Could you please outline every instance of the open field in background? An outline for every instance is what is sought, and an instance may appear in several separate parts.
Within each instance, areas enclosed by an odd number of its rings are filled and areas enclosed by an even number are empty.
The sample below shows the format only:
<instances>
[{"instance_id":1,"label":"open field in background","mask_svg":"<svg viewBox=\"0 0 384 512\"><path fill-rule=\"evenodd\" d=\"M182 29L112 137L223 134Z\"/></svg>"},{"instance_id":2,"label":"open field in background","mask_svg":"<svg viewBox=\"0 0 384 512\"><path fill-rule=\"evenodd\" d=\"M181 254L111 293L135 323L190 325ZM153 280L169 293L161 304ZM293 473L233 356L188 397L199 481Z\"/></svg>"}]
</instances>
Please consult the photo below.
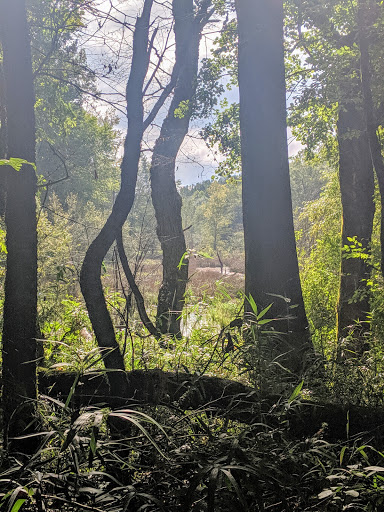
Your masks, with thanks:
<instances>
[{"instance_id":1,"label":"open field in background","mask_svg":"<svg viewBox=\"0 0 384 512\"><path fill-rule=\"evenodd\" d=\"M190 280L188 284L184 310L182 314L182 330L183 338L179 340L165 338L161 343L147 334L137 313L135 302L132 297L129 320L126 325L126 303L119 275L121 269L109 265L103 279L109 308L117 329L117 338L125 356L127 369L149 369L158 368L169 371L181 371L199 372L229 378L236 378L248 384L248 379L240 376L237 366L231 362L232 355L225 352L227 342L225 338L220 339L220 333L241 311L243 298L244 274L237 271L243 265L241 256L224 260L225 266L222 274L218 259L191 257L189 269ZM50 314L50 319L44 323L42 330L46 339L42 343L45 353L45 360L41 362L42 367L65 370L86 370L89 363L87 356L91 351L97 351L97 346L84 304L80 294L63 299ZM146 259L137 275L137 283L145 299L147 311L154 322L156 313L157 293L161 283L162 269L161 261L156 259ZM130 290L122 277L125 293ZM102 369L101 361L95 365Z\"/></svg>"},{"instance_id":2,"label":"open field in background","mask_svg":"<svg viewBox=\"0 0 384 512\"><path fill-rule=\"evenodd\" d=\"M218 284L220 283L224 284L229 293L234 296L240 291L244 290L244 265L243 258L239 255L238 257L226 258L223 261L224 265L222 273L218 258L211 258L213 259L192 256L189 261L189 274L188 293L192 293L195 297L202 297L207 294L213 294ZM162 272L161 260L155 260L147 259L140 270L137 280L144 297L150 297L156 294L161 284Z\"/></svg>"}]
</instances>

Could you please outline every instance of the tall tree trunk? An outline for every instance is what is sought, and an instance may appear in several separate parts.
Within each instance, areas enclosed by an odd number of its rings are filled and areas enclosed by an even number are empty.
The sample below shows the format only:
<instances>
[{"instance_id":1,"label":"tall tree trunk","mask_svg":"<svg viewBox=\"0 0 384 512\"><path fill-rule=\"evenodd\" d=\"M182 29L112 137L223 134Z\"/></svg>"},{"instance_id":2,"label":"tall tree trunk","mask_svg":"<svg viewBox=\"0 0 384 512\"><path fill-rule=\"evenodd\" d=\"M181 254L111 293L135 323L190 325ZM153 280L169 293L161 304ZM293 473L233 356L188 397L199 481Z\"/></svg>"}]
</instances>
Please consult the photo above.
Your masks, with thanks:
<instances>
[{"instance_id":1,"label":"tall tree trunk","mask_svg":"<svg viewBox=\"0 0 384 512\"><path fill-rule=\"evenodd\" d=\"M0 159L4 159L6 156L6 147L7 143L6 138L6 119L5 96L5 89L3 69L3 64L4 63L0 62ZM0 217L3 217L5 213L5 200L6 178L6 170L3 166L0 170Z\"/></svg>"},{"instance_id":2,"label":"tall tree trunk","mask_svg":"<svg viewBox=\"0 0 384 512\"><path fill-rule=\"evenodd\" d=\"M24 165L19 172L11 168L6 168L7 180L7 193L5 211L7 255L7 263L5 285L2 361L3 392L2 390L5 434L14 437L31 430L34 417L36 395L36 346L37 302L37 240L35 195L37 187L36 173L32 165ZM4 101L7 117L6 158L20 158L32 163L35 162L35 125L33 84L30 41L24 0L0 1L0 33L3 51L4 83L5 88ZM10 443L11 449L26 450L34 444L30 440L24 447L23 442Z\"/></svg>"},{"instance_id":3,"label":"tall tree trunk","mask_svg":"<svg viewBox=\"0 0 384 512\"><path fill-rule=\"evenodd\" d=\"M3 63L0 59L0 157L4 159L6 152L6 116L5 93L4 72L4 68ZM1 40L0 42L0 51L1 49Z\"/></svg>"},{"instance_id":4,"label":"tall tree trunk","mask_svg":"<svg viewBox=\"0 0 384 512\"><path fill-rule=\"evenodd\" d=\"M362 244L362 249L368 252L371 240L375 207L373 198L374 192L374 175L363 111L356 103L345 100L339 104L338 132L339 156L339 176L343 215L342 238L342 246L352 245L348 238L356 237L358 242ZM340 288L337 316L338 336L339 341L351 335L350 343L340 346L339 358L342 354L344 345L344 356L354 353L361 354L364 340L362 336L367 329L367 314L370 310L369 291L366 282L370 274L370 270L365 259L359 258L349 258L347 252L342 254ZM356 325L356 321L364 322Z\"/></svg>"},{"instance_id":5,"label":"tall tree trunk","mask_svg":"<svg viewBox=\"0 0 384 512\"><path fill-rule=\"evenodd\" d=\"M107 308L101 280L101 271L103 260L119 233L133 205L141 149L141 145L144 129L143 86L148 69L151 50L149 43L149 35L150 19L153 0L145 0L142 16L137 18L133 42L133 54L130 74L126 90L128 126L128 130L124 146L124 154L121 166L121 187L116 199L111 213L99 234L89 247L82 266L80 278L81 289L85 300L91 322L107 369L111 370L108 374L112 394L117 394L126 386L124 370L124 359L116 340L113 323Z\"/></svg>"},{"instance_id":6,"label":"tall tree trunk","mask_svg":"<svg viewBox=\"0 0 384 512\"><path fill-rule=\"evenodd\" d=\"M358 5L358 27L360 54L361 88L362 86L363 101L370 152L378 183L381 202L381 223L380 234L381 256L381 272L384 276L384 161L380 141L377 133L378 125L376 120L375 109L372 92L371 83L371 77L369 47L367 32L369 25L367 18L369 13L370 5L369 0L359 0Z\"/></svg>"},{"instance_id":7,"label":"tall tree trunk","mask_svg":"<svg viewBox=\"0 0 384 512\"><path fill-rule=\"evenodd\" d=\"M157 327L161 333L180 334L180 316L184 303L184 295L188 278L188 259L184 258L186 247L181 214L182 201L177 189L175 179L175 168L177 155L188 131L197 84L200 39L202 25L200 16L206 14L210 2L206 1L200 9L200 15L194 16L194 0L173 0L173 13L175 21L176 57L175 67L181 69L167 117L163 121L161 131L154 148L151 169L151 183L152 199L157 222L157 233L163 253L163 280L158 294Z\"/></svg>"},{"instance_id":8,"label":"tall tree trunk","mask_svg":"<svg viewBox=\"0 0 384 512\"><path fill-rule=\"evenodd\" d=\"M300 371L303 364L303 351L312 348L309 339L308 327L301 289L293 223L286 128L286 97L283 36L283 0L235 0L238 19L239 55L240 118L242 154L243 210L245 246L245 290L247 296L251 295L260 310L273 303L270 315L278 320L272 323L277 330L285 334L291 350L283 362L294 371Z\"/></svg>"}]
</instances>

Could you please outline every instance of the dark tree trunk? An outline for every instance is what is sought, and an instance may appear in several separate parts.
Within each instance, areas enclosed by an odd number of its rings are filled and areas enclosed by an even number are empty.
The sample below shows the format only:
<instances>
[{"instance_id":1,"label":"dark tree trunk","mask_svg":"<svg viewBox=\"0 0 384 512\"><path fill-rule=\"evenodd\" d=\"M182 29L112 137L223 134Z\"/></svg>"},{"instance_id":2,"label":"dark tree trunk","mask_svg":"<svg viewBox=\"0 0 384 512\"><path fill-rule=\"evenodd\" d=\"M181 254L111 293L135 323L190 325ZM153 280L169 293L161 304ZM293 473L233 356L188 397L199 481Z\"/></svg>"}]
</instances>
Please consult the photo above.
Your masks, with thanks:
<instances>
[{"instance_id":1,"label":"dark tree trunk","mask_svg":"<svg viewBox=\"0 0 384 512\"><path fill-rule=\"evenodd\" d=\"M289 170L286 125L286 96L283 41L283 0L236 0L236 8L238 17L239 53L240 122L241 130L244 234L245 238L245 290L247 296L251 295L260 310L273 303L269 314L278 321L273 322L274 329L285 333L291 351L284 362L293 370L298 372L303 364L302 352L312 348L309 339L308 327L301 289L293 223Z\"/></svg>"},{"instance_id":2,"label":"dark tree trunk","mask_svg":"<svg viewBox=\"0 0 384 512\"><path fill-rule=\"evenodd\" d=\"M5 100L6 102L5 93L4 70L3 63L4 62L0 61L0 154L1 158L4 158L6 153L6 109ZM0 50L1 48L1 41L0 43Z\"/></svg>"},{"instance_id":3,"label":"dark tree trunk","mask_svg":"<svg viewBox=\"0 0 384 512\"><path fill-rule=\"evenodd\" d=\"M369 251L372 233L375 207L374 202L374 176L363 110L355 103L344 100L339 107L338 130L339 158L339 179L343 213L342 246L352 245L348 238L356 237L363 250ZM364 347L364 340L362 336L369 328L367 321L367 315L370 310L370 294L366 282L370 274L370 269L365 259L359 258L348 258L348 253L343 252L341 263L341 275L337 317L338 333L338 340L344 339L350 334L350 341L339 346L339 358L343 351L345 356L356 354L361 354ZM356 321L364 322L356 325Z\"/></svg>"},{"instance_id":4,"label":"dark tree trunk","mask_svg":"<svg viewBox=\"0 0 384 512\"><path fill-rule=\"evenodd\" d=\"M13 437L32 430L30 425L34 418L36 394L36 342L35 338L37 319L37 240L35 195L37 186L36 174L32 165L23 165L22 169L18 172L11 168L6 168L7 180L7 193L5 211L7 255L5 286L2 360L3 392L2 390L5 434ZM22 158L29 162L35 162L35 126L33 80L29 34L24 0L14 0L10 2L2 0L0 4L0 25L3 56L5 94L4 101L7 117L6 158ZM11 449L28 449L21 442L10 443Z\"/></svg>"},{"instance_id":5,"label":"dark tree trunk","mask_svg":"<svg viewBox=\"0 0 384 512\"><path fill-rule=\"evenodd\" d=\"M6 156L6 120L5 97L5 88L3 70L3 64L4 63L0 62L0 159L4 159ZM3 217L5 213L5 199L6 177L6 170L4 167L0 167L0 217Z\"/></svg>"},{"instance_id":6,"label":"dark tree trunk","mask_svg":"<svg viewBox=\"0 0 384 512\"><path fill-rule=\"evenodd\" d=\"M151 181L152 199L157 222L157 234L163 251L163 280L158 294L157 327L160 332L180 335L180 316L184 303L184 295L188 278L188 259L184 257L186 248L181 212L182 202L176 186L175 177L175 168L177 155L188 131L196 89L201 31L201 17L194 15L194 0L173 0L173 12L175 21L176 59L175 66L180 72L168 114L164 121L154 149L151 168ZM206 13L209 2L205 2L206 6L201 8Z\"/></svg>"},{"instance_id":7,"label":"dark tree trunk","mask_svg":"<svg viewBox=\"0 0 384 512\"><path fill-rule=\"evenodd\" d=\"M110 215L99 234L89 247L82 266L80 278L81 289L84 297L94 331L107 369L112 371L108 373L112 394L117 394L126 386L124 370L124 359L116 340L114 327L106 305L101 279L101 271L103 260L119 233L133 205L141 148L141 143L144 131L143 87L148 68L151 49L149 43L149 34L150 18L153 0L145 0L142 16L137 19L134 35L132 64L126 91L127 105L128 130L124 146L124 154L121 166L121 187Z\"/></svg>"},{"instance_id":8,"label":"dark tree trunk","mask_svg":"<svg viewBox=\"0 0 384 512\"><path fill-rule=\"evenodd\" d=\"M361 83L368 138L371 156L377 179L379 188L381 203L381 229L380 234L381 256L381 272L384 276L384 163L380 141L377 132L378 124L376 120L375 109L372 92L369 47L367 32L369 25L367 18L369 11L369 0L359 0L358 7L358 21L359 35L360 57Z\"/></svg>"}]
</instances>

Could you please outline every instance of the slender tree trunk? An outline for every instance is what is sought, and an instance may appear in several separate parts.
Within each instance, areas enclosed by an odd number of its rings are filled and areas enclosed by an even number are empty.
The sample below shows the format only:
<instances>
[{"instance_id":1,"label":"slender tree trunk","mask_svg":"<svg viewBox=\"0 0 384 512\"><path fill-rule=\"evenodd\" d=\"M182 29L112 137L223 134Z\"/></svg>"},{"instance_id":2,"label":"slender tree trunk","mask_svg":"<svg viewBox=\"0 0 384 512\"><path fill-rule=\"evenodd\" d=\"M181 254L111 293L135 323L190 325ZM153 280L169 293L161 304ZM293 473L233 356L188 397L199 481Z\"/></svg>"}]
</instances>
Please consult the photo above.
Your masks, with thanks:
<instances>
[{"instance_id":1,"label":"slender tree trunk","mask_svg":"<svg viewBox=\"0 0 384 512\"><path fill-rule=\"evenodd\" d=\"M5 285L2 361L3 388L2 392L5 434L13 437L31 431L35 413L36 387L36 342L35 338L37 319L37 240L35 195L37 186L36 174L32 165L24 165L19 172L7 167L7 193L5 211L7 255L7 263ZM22 158L29 162L35 162L35 128L34 99L30 42L24 0L0 1L0 30L3 51L4 83L5 88L4 101L7 117L6 158ZM26 451L34 446L32 442L10 442L10 449Z\"/></svg>"},{"instance_id":2,"label":"slender tree trunk","mask_svg":"<svg viewBox=\"0 0 384 512\"><path fill-rule=\"evenodd\" d=\"M173 0L173 11L175 22L176 54L176 67L180 67L180 73L168 114L163 123L160 134L154 149L151 168L151 181L152 199L157 222L157 234L163 251L163 279L158 296L157 327L162 333L180 334L180 316L184 303L184 295L188 278L188 260L184 256L186 252L186 245L182 223L181 209L182 205L181 198L177 190L175 179L175 168L177 155L188 131L197 83L200 38L202 25L200 17L194 15L194 0ZM206 2L202 8L205 13L210 2Z\"/></svg>"},{"instance_id":3,"label":"slender tree trunk","mask_svg":"<svg viewBox=\"0 0 384 512\"><path fill-rule=\"evenodd\" d=\"M365 251L369 251L372 233L375 207L373 198L374 192L374 175L363 111L355 102L344 101L340 103L338 125L339 163L339 175L341 196L343 212L342 246L352 245L348 238L355 237ZM367 315L370 310L370 294L366 282L371 272L366 261L360 258L348 258L348 253L343 252L341 263L341 271L340 290L337 313L338 339L344 339L351 334L351 339L344 347L344 355L349 355L345 352L361 354L364 340L362 336L368 328ZM340 345L339 356L342 356L343 345ZM356 321L364 322L356 325Z\"/></svg>"},{"instance_id":4,"label":"slender tree trunk","mask_svg":"<svg viewBox=\"0 0 384 512\"><path fill-rule=\"evenodd\" d=\"M153 324L148 315L145 306L144 298L139 289L136 283L135 278L130 268L128 260L125 252L123 240L121 231L116 238L117 247L119 256L123 269L126 278L129 286L135 298L138 312L141 320L143 324L148 331L152 335L157 339L161 339L161 335L154 324Z\"/></svg>"},{"instance_id":5,"label":"slender tree trunk","mask_svg":"<svg viewBox=\"0 0 384 512\"><path fill-rule=\"evenodd\" d=\"M149 45L149 34L150 18L153 0L145 0L142 16L137 19L134 33L132 65L126 91L127 105L128 130L124 146L124 154L121 166L121 187L110 215L99 234L89 247L82 266L80 278L81 289L84 297L94 331L107 369L112 371L108 373L112 394L117 394L126 386L124 370L124 359L116 340L114 327L106 305L101 279L101 271L103 260L119 233L132 207L134 199L144 126L143 87L148 68L151 49Z\"/></svg>"},{"instance_id":6,"label":"slender tree trunk","mask_svg":"<svg viewBox=\"0 0 384 512\"><path fill-rule=\"evenodd\" d=\"M376 120L375 110L372 92L369 49L369 45L366 32L369 26L366 18L369 11L370 4L368 0L359 0L358 5L358 21L359 35L360 57L361 83L368 138L372 161L378 181L381 203L381 229L380 234L381 256L381 271L384 276L384 163L380 141L377 132L378 124Z\"/></svg>"},{"instance_id":7,"label":"slender tree trunk","mask_svg":"<svg viewBox=\"0 0 384 512\"><path fill-rule=\"evenodd\" d=\"M309 339L308 327L301 289L293 223L289 170L286 125L286 97L283 36L283 0L236 0L236 7L238 19L239 53L240 118L242 153L243 211L245 244L245 290L247 296L251 295L260 310L273 303L270 313L271 317L278 319L273 324L277 331L287 333L286 339L289 343L290 351L283 362L293 370L298 372L304 363L302 355L305 350L312 348Z\"/></svg>"}]
</instances>

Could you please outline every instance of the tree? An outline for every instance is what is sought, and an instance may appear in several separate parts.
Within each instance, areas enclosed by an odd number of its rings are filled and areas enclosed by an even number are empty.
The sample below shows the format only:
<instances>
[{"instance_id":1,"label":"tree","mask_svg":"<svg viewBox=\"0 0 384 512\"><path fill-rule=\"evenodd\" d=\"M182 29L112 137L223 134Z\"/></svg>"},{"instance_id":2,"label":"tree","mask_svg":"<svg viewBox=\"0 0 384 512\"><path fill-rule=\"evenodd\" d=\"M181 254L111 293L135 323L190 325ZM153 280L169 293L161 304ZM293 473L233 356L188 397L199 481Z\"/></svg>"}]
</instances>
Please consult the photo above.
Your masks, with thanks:
<instances>
[{"instance_id":1,"label":"tree","mask_svg":"<svg viewBox=\"0 0 384 512\"><path fill-rule=\"evenodd\" d=\"M377 131L380 124L377 114L377 106L373 97L370 49L370 39L377 43L377 35L373 34L372 28L376 22L377 16L383 15L383 12L380 13L378 5L366 0L359 0L357 21L358 27L358 38L360 54L361 89L363 100L363 106L365 125L372 163L376 174L381 201L380 241L381 249L381 272L384 276L384 161L382 153L382 146Z\"/></svg>"},{"instance_id":2,"label":"tree","mask_svg":"<svg viewBox=\"0 0 384 512\"><path fill-rule=\"evenodd\" d=\"M283 0L237 0L239 70L241 147L242 162L243 208L245 251L245 291L247 296L252 296L260 310L272 303L271 313L277 330L287 333L287 338L292 351L285 360L292 370L299 371L303 365L303 353L310 347L308 327L301 289L295 242L291 199L286 128L286 100L283 39Z\"/></svg>"},{"instance_id":3,"label":"tree","mask_svg":"<svg viewBox=\"0 0 384 512\"><path fill-rule=\"evenodd\" d=\"M360 107L354 102L340 101L338 120L339 176L343 216L342 227L342 248L340 288L337 312L337 335L339 340L352 335L353 339L349 343L347 349L355 354L361 354L364 348L363 339L360 335L369 328L367 322L370 309L370 294L366 283L370 275L370 270L367 260L363 258L370 249L375 208L373 199L374 193L374 177L363 113ZM360 247L361 251L351 250L351 245L353 249Z\"/></svg>"},{"instance_id":4,"label":"tree","mask_svg":"<svg viewBox=\"0 0 384 512\"><path fill-rule=\"evenodd\" d=\"M29 34L24 0L16 0L9 2L2 0L0 4L0 25L5 87L4 102L7 117L6 130L6 157L20 159L29 163L24 163L19 171L9 166L6 170L6 203L5 210L7 261L5 284L4 317L2 342L3 364L2 376L3 380L3 405L5 436L17 436L31 430L34 418L36 393L36 340L37 308L37 249L36 206L35 199L37 180L34 167L35 157L35 123L32 66ZM24 447L18 443L19 449Z\"/></svg>"},{"instance_id":5,"label":"tree","mask_svg":"<svg viewBox=\"0 0 384 512\"><path fill-rule=\"evenodd\" d=\"M176 159L182 143L188 132L189 124L194 108L199 60L199 48L202 29L208 21L213 11L208 11L211 0L204 0L194 14L194 0L173 0L174 27L176 44L175 68L180 69L176 86L168 114L163 122L159 137L154 147L151 170L151 181L152 199L157 221L157 233L163 252L163 278L158 297L157 322L158 329L163 333L180 334L180 316L183 306L184 295L188 278L188 262L184 257L186 250L181 211L181 198L177 190L175 179Z\"/></svg>"},{"instance_id":6,"label":"tree","mask_svg":"<svg viewBox=\"0 0 384 512\"><path fill-rule=\"evenodd\" d=\"M367 104L366 99L370 86L363 91L360 76L359 63L369 61L361 58L362 46L359 41L356 11L356 3L330 0L311 9L305 2L293 3L290 18L292 24L290 68L292 90L298 88L300 92L291 106L291 120L294 127L294 132L306 146L309 156L320 148L333 165L338 165L343 215L340 284L337 312L337 335L339 340L349 338L347 352L360 354L364 348L364 333L369 329L368 318L371 292L367 285L371 272L371 267L368 263L370 252L374 213L374 180L369 139L376 137L376 127L369 131L375 137L367 137L366 120ZM302 49L301 59L295 51L298 47ZM337 126L337 146L333 140ZM367 76L362 72L361 77Z\"/></svg>"},{"instance_id":7,"label":"tree","mask_svg":"<svg viewBox=\"0 0 384 512\"><path fill-rule=\"evenodd\" d=\"M119 238L122 228L133 205L143 136L145 131L155 119L159 111L173 89L177 81L179 71L175 66L167 84L160 87L160 93L156 96L152 95L153 105L151 109L144 120L144 101L150 93L150 87L155 79L167 48L161 53L157 54L159 62L145 84L148 71L158 29L155 29L150 38L150 31L152 27L150 23L153 0L145 0L141 14L136 21L133 38L133 49L130 73L126 88L128 131L125 139L123 159L121 165L121 183L120 190L116 197L111 213L99 234L91 244L84 259L80 276L80 284L95 334L107 369L112 370L109 375L112 393L118 393L121 388L125 389L125 376L118 372L124 370L124 359L116 340L113 324L107 308L100 276L103 261L114 241Z\"/></svg>"},{"instance_id":8,"label":"tree","mask_svg":"<svg viewBox=\"0 0 384 512\"><path fill-rule=\"evenodd\" d=\"M1 58L0 60L0 159L4 159L6 155L6 121L5 98L5 88L3 72L3 63ZM0 217L3 217L5 212L5 172L0 170Z\"/></svg>"},{"instance_id":9,"label":"tree","mask_svg":"<svg viewBox=\"0 0 384 512\"><path fill-rule=\"evenodd\" d=\"M153 0L145 0L142 15L137 18L134 34L132 64L126 90L127 106L128 130L124 146L124 154L121 166L121 187L116 199L111 213L102 229L90 246L85 256L81 271L80 280L81 288L97 340L101 349L106 368L113 371L109 375L112 393L116 394L125 388L124 377L118 372L125 369L123 356L116 341L113 324L106 305L100 275L103 261L108 251L120 232L134 201L134 195L140 156L141 145L144 129L143 86L148 69L150 56L152 48L149 44L149 33L150 19Z\"/></svg>"}]
</instances>

